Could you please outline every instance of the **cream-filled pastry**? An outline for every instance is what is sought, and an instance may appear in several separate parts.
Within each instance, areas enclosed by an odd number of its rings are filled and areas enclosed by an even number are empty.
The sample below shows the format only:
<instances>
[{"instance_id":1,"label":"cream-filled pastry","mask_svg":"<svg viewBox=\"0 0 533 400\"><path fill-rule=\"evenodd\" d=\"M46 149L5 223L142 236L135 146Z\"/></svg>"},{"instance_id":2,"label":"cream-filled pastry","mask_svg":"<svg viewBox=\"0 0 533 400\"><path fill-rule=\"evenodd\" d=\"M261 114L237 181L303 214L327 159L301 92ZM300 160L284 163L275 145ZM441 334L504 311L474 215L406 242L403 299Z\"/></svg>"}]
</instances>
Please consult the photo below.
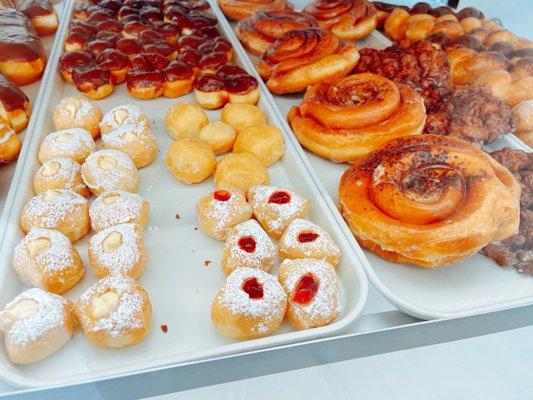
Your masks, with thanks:
<instances>
[{"instance_id":1,"label":"cream-filled pastry","mask_svg":"<svg viewBox=\"0 0 533 400\"><path fill-rule=\"evenodd\" d=\"M39 169L34 178L33 184L35 194L39 194L47 190L54 189L69 189L85 197L89 197L92 194L83 181L81 174L81 165L69 158L57 158L46 161Z\"/></svg>"},{"instance_id":2,"label":"cream-filled pastry","mask_svg":"<svg viewBox=\"0 0 533 400\"><path fill-rule=\"evenodd\" d=\"M142 229L146 228L148 222L150 209L150 204L141 198L138 194L122 191L106 191L94 200L89 207L89 212L92 228L97 232L112 226L127 223L132 223L136 224Z\"/></svg>"},{"instance_id":3,"label":"cream-filled pastry","mask_svg":"<svg viewBox=\"0 0 533 400\"><path fill-rule=\"evenodd\" d=\"M99 124L103 117L102 109L97 104L82 96L74 96L72 97L64 97L55 107L53 113L53 119L55 128L58 130L73 128L82 128L90 132L93 138L99 137L100 129Z\"/></svg>"},{"instance_id":4,"label":"cream-filled pastry","mask_svg":"<svg viewBox=\"0 0 533 400\"><path fill-rule=\"evenodd\" d=\"M39 149L38 156L39 161L43 163L49 160L57 158L70 158L79 163L82 164L89 155L95 151L95 144L92 136L87 130L80 128L71 128L53 132L46 136L42 142Z\"/></svg>"}]
</instances>

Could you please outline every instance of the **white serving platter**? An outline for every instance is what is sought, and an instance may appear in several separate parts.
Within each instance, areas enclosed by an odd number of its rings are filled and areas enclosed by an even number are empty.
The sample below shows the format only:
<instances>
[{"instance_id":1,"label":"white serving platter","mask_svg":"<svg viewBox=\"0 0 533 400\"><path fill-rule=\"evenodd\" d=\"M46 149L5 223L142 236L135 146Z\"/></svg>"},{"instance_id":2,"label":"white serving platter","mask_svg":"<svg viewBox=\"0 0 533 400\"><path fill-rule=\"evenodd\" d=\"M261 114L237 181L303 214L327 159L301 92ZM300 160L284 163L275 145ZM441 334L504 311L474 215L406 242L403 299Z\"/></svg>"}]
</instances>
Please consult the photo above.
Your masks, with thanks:
<instances>
[{"instance_id":1,"label":"white serving platter","mask_svg":"<svg viewBox=\"0 0 533 400\"><path fill-rule=\"evenodd\" d=\"M478 254L465 261L443 268L431 270L413 266L388 262L369 251L363 250L357 243L338 210L338 184L341 176L348 167L348 164L337 164L322 158L302 148L293 134L287 122L286 117L291 107L300 105L304 94L282 95L269 94L268 99L278 114L283 126L324 197L341 228L350 242L357 257L363 265L370 280L379 291L400 310L417 318L426 319L451 318L477 314L525 305L533 304L533 277L517 273L513 268L503 269L488 257ZM383 48L390 45L390 41L376 30L368 37L358 42L359 47ZM513 135L506 135L486 149L493 150L507 146L528 151L532 150ZM247 65L253 69L258 58L246 52L241 44L239 51L247 54ZM220 21L223 17L220 9L211 2ZM225 19L222 25L234 26ZM266 86L262 84L266 92Z\"/></svg>"},{"instance_id":2,"label":"white serving platter","mask_svg":"<svg viewBox=\"0 0 533 400\"><path fill-rule=\"evenodd\" d=\"M31 365L15 366L9 362L2 347L0 351L0 377L12 384L22 386L43 386L65 384L119 376L154 368L197 360L238 354L338 333L350 326L362 312L367 297L368 285L365 273L351 246L303 163L291 141L286 141L286 152L282 160L270 168L271 183L296 190L311 201L312 209L309 218L330 232L341 249L342 261L337 270L341 285L342 312L339 318L329 326L305 331L295 331L287 322L272 336L249 341L236 341L226 338L215 329L210 320L211 303L224 278L220 265L223 244L210 238L197 229L195 206L197 200L214 188L212 178L201 184L190 186L177 182L166 168L164 157L172 140L165 132L164 119L167 109L176 102L193 101L195 96L189 95L176 99L136 100L127 94L125 85L120 85L111 96L98 102L104 111L121 104L134 104L140 106L153 120L154 130L159 142L160 154L153 164L140 170L140 195L151 203L152 209L149 225L144 234L150 263L138 281L147 289L153 305L153 327L147 339L138 345L121 349L103 349L92 346L78 329L73 339L61 350L46 360ZM54 106L65 96L79 94L74 87L65 83L56 69L49 69L45 76L41 107L33 117L13 180L4 211L0 228L0 307L26 288L18 280L11 266L13 248L23 236L18 224L21 208L33 196L32 181L39 164L36 156L41 139L53 130L51 114ZM89 268L85 239L75 244L86 265L86 275L80 284L65 294L68 298L75 299L95 280ZM68 26L68 18L64 17L58 32L59 37L50 57L50 65L57 65ZM274 111L262 92L259 106L267 116L271 124L281 126ZM64 15L69 15L75 1L67 0ZM211 120L219 119L219 111L207 112ZM242 64L242 53L236 52L235 61ZM160 328L164 324L168 326L168 332L164 334ZM219 27L223 33L228 26ZM212 261L207 267L205 261Z\"/></svg>"}]
</instances>

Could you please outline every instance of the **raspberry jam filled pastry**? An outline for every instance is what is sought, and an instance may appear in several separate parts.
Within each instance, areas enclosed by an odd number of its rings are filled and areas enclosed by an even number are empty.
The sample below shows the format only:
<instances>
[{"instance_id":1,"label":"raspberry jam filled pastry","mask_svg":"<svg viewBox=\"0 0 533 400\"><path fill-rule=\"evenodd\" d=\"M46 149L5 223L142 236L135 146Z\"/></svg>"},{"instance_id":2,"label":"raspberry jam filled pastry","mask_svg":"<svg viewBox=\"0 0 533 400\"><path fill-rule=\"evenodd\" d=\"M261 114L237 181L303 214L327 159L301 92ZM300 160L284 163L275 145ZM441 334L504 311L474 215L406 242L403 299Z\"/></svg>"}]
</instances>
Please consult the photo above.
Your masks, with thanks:
<instances>
[{"instance_id":1,"label":"raspberry jam filled pastry","mask_svg":"<svg viewBox=\"0 0 533 400\"><path fill-rule=\"evenodd\" d=\"M75 314L88 340L93 344L100 347L115 348L132 345L140 342L146 337L151 327L152 307L148 295L143 287L132 279L118 275L99 280L80 297L75 304Z\"/></svg>"},{"instance_id":2,"label":"raspberry jam filled pastry","mask_svg":"<svg viewBox=\"0 0 533 400\"><path fill-rule=\"evenodd\" d=\"M108 191L103 193L92 202L89 209L89 212L92 228L97 232L112 226L128 223L133 223L137 225L142 229L146 228L148 222L150 209L150 204L141 198L138 194L122 191Z\"/></svg>"},{"instance_id":3,"label":"raspberry jam filled pastry","mask_svg":"<svg viewBox=\"0 0 533 400\"><path fill-rule=\"evenodd\" d=\"M13 364L25 364L37 362L48 357L57 351L73 336L75 321L72 311L72 305L70 301L58 295L46 292L37 288L32 288L20 294L9 303L5 307L0 313L0 329L5 332L4 340L7 356Z\"/></svg>"},{"instance_id":4,"label":"raspberry jam filled pastry","mask_svg":"<svg viewBox=\"0 0 533 400\"><path fill-rule=\"evenodd\" d=\"M307 220L301 219L296 219L291 222L281 237L279 244L279 254L282 259L292 259L305 258L324 259L334 266L338 265L340 261L340 251L330 235L321 227Z\"/></svg>"},{"instance_id":5,"label":"raspberry jam filled pastry","mask_svg":"<svg viewBox=\"0 0 533 400\"><path fill-rule=\"evenodd\" d=\"M224 246L222 261L222 267L226 275L230 275L236 268L251 268L260 269L269 272L274 265L276 258L275 247L267 234L255 220L249 220L234 227L230 232Z\"/></svg>"},{"instance_id":6,"label":"raspberry jam filled pastry","mask_svg":"<svg viewBox=\"0 0 533 400\"><path fill-rule=\"evenodd\" d=\"M34 178L33 184L35 194L39 194L47 190L58 189L69 189L85 197L89 197L91 194L90 190L87 188L81 176L81 166L75 161L69 158L54 158L44 163L37 172Z\"/></svg>"},{"instance_id":7,"label":"raspberry jam filled pastry","mask_svg":"<svg viewBox=\"0 0 533 400\"><path fill-rule=\"evenodd\" d=\"M226 240L226 239L231 228L252 218L253 213L251 208L242 194L236 191L221 189L213 192L201 198L196 207L197 220L200 228L204 233L213 238L219 240Z\"/></svg>"},{"instance_id":8,"label":"raspberry jam filled pastry","mask_svg":"<svg viewBox=\"0 0 533 400\"><path fill-rule=\"evenodd\" d=\"M211 319L220 332L233 339L250 339L265 336L274 332L282 322L287 306L287 295L275 276L271 275L260 269L244 268L238 268L228 277L216 296L211 309Z\"/></svg>"},{"instance_id":9,"label":"raspberry jam filled pastry","mask_svg":"<svg viewBox=\"0 0 533 400\"><path fill-rule=\"evenodd\" d=\"M50 133L45 137L39 149L38 158L42 164L49 160L57 158L70 158L79 163L82 164L89 155L95 151L95 144L92 136L87 130L80 128L70 128Z\"/></svg>"},{"instance_id":10,"label":"raspberry jam filled pastry","mask_svg":"<svg viewBox=\"0 0 533 400\"><path fill-rule=\"evenodd\" d=\"M247 194L247 198L253 210L255 217L264 229L268 233L277 239L281 237L283 233L292 221L298 218L305 218L310 210L310 203L300 195L292 191L277 187L260 185L250 188Z\"/></svg>"},{"instance_id":11,"label":"raspberry jam filled pastry","mask_svg":"<svg viewBox=\"0 0 533 400\"><path fill-rule=\"evenodd\" d=\"M22 282L28 285L34 286L53 293L60 294L75 286L84 275L84 267L78 252L67 237L59 232L53 230L36 228L30 231L26 237L15 247L12 260L14 269Z\"/></svg>"},{"instance_id":12,"label":"raspberry jam filled pastry","mask_svg":"<svg viewBox=\"0 0 533 400\"><path fill-rule=\"evenodd\" d=\"M288 302L287 315L291 323L298 329L308 329L328 325L338 317L340 312L339 284L334 267L324 260L310 259L284 260L280 267L279 280L288 296Z\"/></svg>"}]
</instances>

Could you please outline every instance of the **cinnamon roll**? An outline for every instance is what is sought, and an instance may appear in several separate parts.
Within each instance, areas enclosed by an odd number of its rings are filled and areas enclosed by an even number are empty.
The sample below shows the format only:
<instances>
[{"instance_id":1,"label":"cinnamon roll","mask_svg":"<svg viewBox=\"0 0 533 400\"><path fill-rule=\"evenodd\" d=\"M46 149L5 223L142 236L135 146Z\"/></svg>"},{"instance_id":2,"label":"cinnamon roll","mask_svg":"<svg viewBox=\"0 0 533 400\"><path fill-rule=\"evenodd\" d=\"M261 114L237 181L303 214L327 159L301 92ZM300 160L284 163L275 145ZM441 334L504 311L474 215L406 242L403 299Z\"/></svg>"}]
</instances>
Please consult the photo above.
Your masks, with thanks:
<instances>
[{"instance_id":1,"label":"cinnamon roll","mask_svg":"<svg viewBox=\"0 0 533 400\"><path fill-rule=\"evenodd\" d=\"M258 62L257 67L258 72L265 81L268 88L274 93L278 94L298 92L304 90L309 86L323 81L346 76L358 62L359 56L356 45L339 39L329 31L318 28L308 28L299 30L294 30L287 32L274 42L262 56Z\"/></svg>"},{"instance_id":2,"label":"cinnamon roll","mask_svg":"<svg viewBox=\"0 0 533 400\"><path fill-rule=\"evenodd\" d=\"M423 98L413 89L407 85L395 83L381 76L371 73L360 73L333 81L321 83L308 89L300 106L292 108L288 115L288 120L299 142L308 149L318 155L336 162L352 162L394 138L422 133L426 116Z\"/></svg>"},{"instance_id":3,"label":"cinnamon roll","mask_svg":"<svg viewBox=\"0 0 533 400\"><path fill-rule=\"evenodd\" d=\"M520 208L520 186L509 171L481 150L465 141L451 137L429 134L395 139L384 146L360 159L346 171L341 179L339 189L340 209L352 232L362 246L373 251L385 259L393 262L406 263L432 268L451 264L466 259L494 240L504 240L518 231Z\"/></svg>"},{"instance_id":4,"label":"cinnamon roll","mask_svg":"<svg viewBox=\"0 0 533 400\"><path fill-rule=\"evenodd\" d=\"M224 14L230 19L239 21L250 17L254 14L261 11L293 10L293 6L287 0L217 0L217 2Z\"/></svg>"}]
</instances>

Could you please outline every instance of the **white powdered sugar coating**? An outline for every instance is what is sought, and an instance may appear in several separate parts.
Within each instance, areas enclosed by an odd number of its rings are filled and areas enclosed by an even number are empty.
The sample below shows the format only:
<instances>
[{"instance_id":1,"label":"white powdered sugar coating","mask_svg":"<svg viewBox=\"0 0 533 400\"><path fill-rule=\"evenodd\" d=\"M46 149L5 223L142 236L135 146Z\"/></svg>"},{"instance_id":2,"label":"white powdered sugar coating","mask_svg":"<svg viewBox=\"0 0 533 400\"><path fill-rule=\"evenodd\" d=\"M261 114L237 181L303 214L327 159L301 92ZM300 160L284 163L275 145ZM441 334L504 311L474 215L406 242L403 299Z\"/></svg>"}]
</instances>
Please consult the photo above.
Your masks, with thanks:
<instances>
[{"instance_id":1,"label":"white powdered sugar coating","mask_svg":"<svg viewBox=\"0 0 533 400\"><path fill-rule=\"evenodd\" d=\"M138 289L134 280L118 275L114 275L98 281L85 292L79 299L79 303L84 309L89 310L91 306L92 299L96 296L100 296L108 292L115 292L118 296L119 300L118 307L108 315L100 318L95 321L91 321L86 311L81 316L84 328L91 332L103 331L113 337L124 335L124 331L133 330L143 327L144 323L141 316L146 299L143 292Z\"/></svg>"},{"instance_id":2,"label":"white powdered sugar coating","mask_svg":"<svg viewBox=\"0 0 533 400\"><path fill-rule=\"evenodd\" d=\"M22 212L28 221L36 221L39 227L52 229L56 227L59 223L63 221L68 213L78 207L87 206L87 200L82 196L68 189L52 189L44 192L32 198L25 206ZM46 197L49 192L59 192L59 196L47 201Z\"/></svg>"},{"instance_id":3,"label":"white powdered sugar coating","mask_svg":"<svg viewBox=\"0 0 533 400\"><path fill-rule=\"evenodd\" d=\"M93 201L89 209L90 217L93 227L97 226L101 228L109 227L115 225L132 222L139 218L142 210L143 200L138 194L122 191L106 191ZM118 196L114 201L105 203L105 199L112 196Z\"/></svg>"},{"instance_id":4,"label":"white powdered sugar coating","mask_svg":"<svg viewBox=\"0 0 533 400\"><path fill-rule=\"evenodd\" d=\"M256 218L264 225L268 226L269 230L276 231L282 230L295 218L299 216L302 211L307 205L308 201L298 194L286 189L279 187L262 185L258 185L249 189L248 193L248 197ZM289 202L285 204L269 203L269 200L274 192L287 192L291 198Z\"/></svg>"},{"instance_id":5,"label":"white powdered sugar coating","mask_svg":"<svg viewBox=\"0 0 533 400\"><path fill-rule=\"evenodd\" d=\"M96 106L92 102L82 97L66 97L61 100L56 107L61 117L74 123L80 123L95 110ZM72 113L72 109L73 105L75 108L74 116Z\"/></svg>"},{"instance_id":6,"label":"white powdered sugar coating","mask_svg":"<svg viewBox=\"0 0 533 400\"><path fill-rule=\"evenodd\" d=\"M261 320L255 328L255 333L264 333L267 329L266 325L279 318L281 313L284 313L287 295L275 276L269 274L261 270L248 268L238 268L229 275L217 296L217 300L232 313L236 315L240 315L253 318L257 318ZM246 280L255 277L263 287L263 297L260 299L251 299L247 293L241 288Z\"/></svg>"},{"instance_id":7,"label":"white powdered sugar coating","mask_svg":"<svg viewBox=\"0 0 533 400\"><path fill-rule=\"evenodd\" d=\"M148 121L145 114L140 107L133 105L120 105L112 109L105 114L100 124L100 128L106 131L116 130L122 126L128 126L130 127L137 126L137 129L150 129L150 126L147 126L146 122ZM123 121L119 122L115 119L115 113L127 113L127 117Z\"/></svg>"},{"instance_id":8,"label":"white powdered sugar coating","mask_svg":"<svg viewBox=\"0 0 533 400\"><path fill-rule=\"evenodd\" d=\"M221 189L230 193L230 198L226 201L219 201L214 196L215 191L207 195L208 202L206 208L207 209L206 218L212 221L212 228L215 233L222 236L231 228L235 225L235 216L241 216L247 209L251 212L251 208L246 202L245 198L241 194L231 190ZM200 210L197 208L197 214L200 215ZM205 203L202 200L199 204Z\"/></svg>"},{"instance_id":9,"label":"white powdered sugar coating","mask_svg":"<svg viewBox=\"0 0 533 400\"><path fill-rule=\"evenodd\" d=\"M279 245L280 251L286 251L297 250L301 257L323 258L334 257L336 258L340 257L340 251L328 232L318 225L310 221L303 219L294 219L289 225L280 240ZM315 233L319 235L318 238L311 242L300 242L297 237L302 233Z\"/></svg>"},{"instance_id":10,"label":"white powdered sugar coating","mask_svg":"<svg viewBox=\"0 0 533 400\"><path fill-rule=\"evenodd\" d=\"M310 259L298 259L294 260L284 260L280 267L280 270L286 269L286 279L281 283L289 296L289 305L295 314L300 318L311 318L328 319L337 315L340 311L340 306L339 283L334 267L324 260ZM312 274L315 280L318 281L318 289L313 298L308 304L300 304L293 301L292 300L296 286L302 277L307 274Z\"/></svg>"},{"instance_id":11,"label":"white powdered sugar coating","mask_svg":"<svg viewBox=\"0 0 533 400\"><path fill-rule=\"evenodd\" d=\"M234 227L230 232L230 234L225 243L225 250L228 254L228 261L233 267L238 268L246 267L251 268L261 268L263 260L271 259L273 265L275 257L275 249L274 245L266 233L261 227L257 221L253 220L249 220ZM256 244L254 252L250 253L242 249L239 245L239 240L245 237L249 237L253 238Z\"/></svg>"},{"instance_id":12,"label":"white powdered sugar coating","mask_svg":"<svg viewBox=\"0 0 533 400\"><path fill-rule=\"evenodd\" d=\"M53 182L64 181L64 189L70 189L76 191L83 189L85 185L80 180L76 183L76 179L81 170L81 165L69 158L55 158L48 161L41 166L37 173L41 176L42 179L52 183ZM55 163L59 165L59 169L54 175L44 176L43 172L47 167L47 165L51 165Z\"/></svg>"},{"instance_id":13,"label":"white powdered sugar coating","mask_svg":"<svg viewBox=\"0 0 533 400\"><path fill-rule=\"evenodd\" d=\"M5 306L4 310L0 315L1 325L6 326L12 324L7 331L8 340L16 345L25 346L40 339L45 334L51 330L64 324L66 319L66 308L67 300L60 296L46 292L38 288L32 288L20 294ZM32 315L24 319L13 321L11 317L5 312L24 300L31 300L37 303L37 311Z\"/></svg>"},{"instance_id":14,"label":"white powdered sugar coating","mask_svg":"<svg viewBox=\"0 0 533 400\"><path fill-rule=\"evenodd\" d=\"M131 158L121 151L110 149L100 150L92 154L86 159L82 169L82 176L85 183L90 189L96 189L113 190L124 181L138 180L138 172L136 167ZM116 160L116 165L110 169L104 169L99 166L99 160L104 157ZM88 172L91 176L86 176Z\"/></svg>"},{"instance_id":15,"label":"white powdered sugar coating","mask_svg":"<svg viewBox=\"0 0 533 400\"><path fill-rule=\"evenodd\" d=\"M45 146L52 153L66 157L73 154L84 153L92 153L95 149L95 144L91 135L87 130L80 128L70 128L50 133L43 141L42 146ZM61 138L65 133L73 136L65 140Z\"/></svg>"},{"instance_id":16,"label":"white powdered sugar coating","mask_svg":"<svg viewBox=\"0 0 533 400\"><path fill-rule=\"evenodd\" d=\"M74 262L72 252L70 240L64 235L57 231L46 229L35 228L31 230L23 240L15 247L13 257L19 260L19 263L29 265L35 263L41 268L43 273L51 273L61 271L71 266ZM28 249L28 245L34 241L43 238L50 240L50 248L32 258Z\"/></svg>"},{"instance_id":17,"label":"white powdered sugar coating","mask_svg":"<svg viewBox=\"0 0 533 400\"><path fill-rule=\"evenodd\" d=\"M138 243L140 238L138 233L135 228L135 224L121 224L104 229L90 238L89 247L97 261L101 266L109 270L111 274L122 274L127 275L139 260L141 255ZM113 232L118 232L121 236L121 245L116 249L112 251L105 251L103 245L106 238Z\"/></svg>"}]
</instances>

